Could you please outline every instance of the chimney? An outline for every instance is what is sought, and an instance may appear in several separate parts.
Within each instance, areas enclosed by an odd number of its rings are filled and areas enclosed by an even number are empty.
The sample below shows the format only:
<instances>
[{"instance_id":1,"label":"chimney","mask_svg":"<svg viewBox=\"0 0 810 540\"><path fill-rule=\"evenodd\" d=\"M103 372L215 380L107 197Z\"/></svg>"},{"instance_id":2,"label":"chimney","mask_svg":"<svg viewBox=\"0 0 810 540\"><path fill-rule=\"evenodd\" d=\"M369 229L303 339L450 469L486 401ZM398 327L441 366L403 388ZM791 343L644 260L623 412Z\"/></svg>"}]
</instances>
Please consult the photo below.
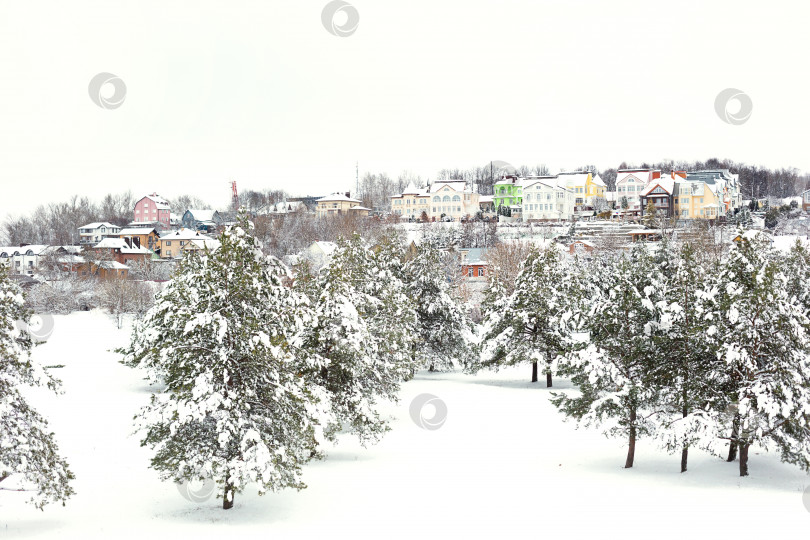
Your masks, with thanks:
<instances>
[{"instance_id":1,"label":"chimney","mask_svg":"<svg viewBox=\"0 0 810 540\"><path fill-rule=\"evenodd\" d=\"M350 192L345 192L345 196L348 198L350 198Z\"/></svg>"}]
</instances>

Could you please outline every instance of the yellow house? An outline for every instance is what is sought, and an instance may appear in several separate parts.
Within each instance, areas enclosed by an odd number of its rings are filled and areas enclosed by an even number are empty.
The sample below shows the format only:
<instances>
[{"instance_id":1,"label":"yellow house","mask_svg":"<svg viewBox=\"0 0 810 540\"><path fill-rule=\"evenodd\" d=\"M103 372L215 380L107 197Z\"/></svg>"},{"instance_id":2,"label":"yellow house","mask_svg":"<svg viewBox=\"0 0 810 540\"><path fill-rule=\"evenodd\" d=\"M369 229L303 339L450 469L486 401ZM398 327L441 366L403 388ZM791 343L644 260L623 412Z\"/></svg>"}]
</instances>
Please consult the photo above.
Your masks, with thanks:
<instances>
[{"instance_id":1,"label":"yellow house","mask_svg":"<svg viewBox=\"0 0 810 540\"><path fill-rule=\"evenodd\" d=\"M351 198L348 193L335 193L317 200L317 213L318 217L323 217L345 213L356 207L361 215L368 215L370 210L361 206L362 201Z\"/></svg>"},{"instance_id":2,"label":"yellow house","mask_svg":"<svg viewBox=\"0 0 810 540\"><path fill-rule=\"evenodd\" d=\"M575 206L593 206L594 198L605 198L606 185L597 174L595 177L590 171L575 171L571 172L562 172L557 176L564 182L566 187L575 193Z\"/></svg>"},{"instance_id":3,"label":"yellow house","mask_svg":"<svg viewBox=\"0 0 810 540\"><path fill-rule=\"evenodd\" d=\"M401 217L419 219L423 213L429 218L431 214L429 203L430 203L430 195L427 188L416 188L412 181L402 193L391 197L391 209L392 213Z\"/></svg>"},{"instance_id":4,"label":"yellow house","mask_svg":"<svg viewBox=\"0 0 810 540\"><path fill-rule=\"evenodd\" d=\"M158 239L158 244L161 258L178 258L182 257L183 251L190 243L204 241L202 242L212 241L210 237L193 230L184 228L177 231L172 231L165 234ZM188 248L192 250L199 248L201 244L196 243L197 248L193 247Z\"/></svg>"},{"instance_id":5,"label":"yellow house","mask_svg":"<svg viewBox=\"0 0 810 540\"><path fill-rule=\"evenodd\" d=\"M704 182L683 180L676 182L676 188L674 197L675 215L682 219L706 219L711 220L716 219L720 216L725 214L721 208L722 201L721 196L714 192L712 188Z\"/></svg>"}]
</instances>

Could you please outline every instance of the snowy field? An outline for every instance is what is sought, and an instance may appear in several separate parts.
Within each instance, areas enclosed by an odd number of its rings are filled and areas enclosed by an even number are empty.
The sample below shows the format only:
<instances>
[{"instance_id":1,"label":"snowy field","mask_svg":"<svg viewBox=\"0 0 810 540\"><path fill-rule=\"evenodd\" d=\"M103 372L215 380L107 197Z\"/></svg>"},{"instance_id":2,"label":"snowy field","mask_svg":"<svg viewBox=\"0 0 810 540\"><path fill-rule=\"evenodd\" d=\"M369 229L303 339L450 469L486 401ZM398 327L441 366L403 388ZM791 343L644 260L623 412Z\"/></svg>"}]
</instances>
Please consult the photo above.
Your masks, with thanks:
<instances>
[{"instance_id":1,"label":"snowy field","mask_svg":"<svg viewBox=\"0 0 810 540\"><path fill-rule=\"evenodd\" d=\"M65 365L52 372L63 380L63 396L30 392L32 404L49 419L63 454L76 476L74 497L63 507L49 504L43 512L22 503L24 495L0 491L0 538L261 538L512 537L649 538L807 537L810 532L810 514L802 499L810 478L798 468L780 463L778 455L751 450L750 476L741 480L735 465L693 450L687 474L679 474L679 456L670 456L640 440L634 469L623 469L626 448L622 441L606 439L597 432L566 423L549 402L545 383L529 384L530 366L471 376L455 373L433 374L424 372L403 386L400 404L388 406L393 428L378 445L365 449L345 436L324 461L310 463L303 472L308 489L258 496L254 493L238 494L233 510L223 511L218 499L196 504L183 498L174 484L161 482L148 465L150 454L131 434L133 414L148 400L151 391L138 371L120 365L111 349L128 342L128 329L120 330L100 311L56 317L52 338L33 352L42 365ZM436 430L421 429L410 418L408 408L412 398L430 392L445 402L448 412L445 424ZM571 389L565 380L558 382L557 389Z\"/></svg>"}]
</instances>

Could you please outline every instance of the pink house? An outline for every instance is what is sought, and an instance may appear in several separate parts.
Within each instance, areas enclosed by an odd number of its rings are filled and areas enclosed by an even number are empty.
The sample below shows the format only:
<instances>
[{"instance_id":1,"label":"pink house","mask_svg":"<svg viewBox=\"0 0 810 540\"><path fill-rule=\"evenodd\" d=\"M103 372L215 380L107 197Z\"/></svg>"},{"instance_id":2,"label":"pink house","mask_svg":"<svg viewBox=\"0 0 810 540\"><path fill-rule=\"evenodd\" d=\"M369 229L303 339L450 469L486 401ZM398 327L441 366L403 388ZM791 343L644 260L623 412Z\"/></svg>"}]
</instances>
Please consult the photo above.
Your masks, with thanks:
<instances>
[{"instance_id":1,"label":"pink house","mask_svg":"<svg viewBox=\"0 0 810 540\"><path fill-rule=\"evenodd\" d=\"M156 193L153 193L144 197L137 202L134 209L134 222L150 222L148 223L160 222L169 228L170 222L170 207L168 202Z\"/></svg>"}]
</instances>

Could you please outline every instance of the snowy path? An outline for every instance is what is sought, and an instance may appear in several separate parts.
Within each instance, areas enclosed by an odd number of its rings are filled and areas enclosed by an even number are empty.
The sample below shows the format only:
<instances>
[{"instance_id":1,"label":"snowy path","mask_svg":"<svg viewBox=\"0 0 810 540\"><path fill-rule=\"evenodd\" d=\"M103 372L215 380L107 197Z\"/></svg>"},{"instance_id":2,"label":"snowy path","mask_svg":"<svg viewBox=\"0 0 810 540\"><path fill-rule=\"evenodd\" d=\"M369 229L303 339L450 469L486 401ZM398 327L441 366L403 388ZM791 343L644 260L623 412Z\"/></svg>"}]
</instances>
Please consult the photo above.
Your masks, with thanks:
<instances>
[{"instance_id":1,"label":"snowy path","mask_svg":"<svg viewBox=\"0 0 810 540\"><path fill-rule=\"evenodd\" d=\"M703 537L733 534L804 537L810 530L810 514L803 505L802 492L810 478L797 468L779 463L778 455L752 453L750 478L739 479L735 465L694 451L690 457L690 472L679 475L679 456L670 456L640 441L634 470L623 470L625 448L621 441L607 440L594 430L576 430L574 424L565 423L549 402L544 384L528 384L529 367L473 376L423 373L403 387L400 404L389 406L393 429L379 445L364 450L353 439L344 439L324 461L310 464L303 475L309 489L257 496L254 492L237 495L235 508L225 513L214 499L198 505L183 499L173 484L160 482L155 472L148 468L149 454L131 434L132 417L151 392L138 373L117 363L118 355L107 351L127 341L128 330L119 330L100 312L56 317L54 335L34 353L45 365L66 364L53 372L63 380L64 395L54 397L38 392L31 400L50 420L61 449L77 478L74 484L77 493L64 508L50 505L42 513L22 503L19 494L0 493L0 537L165 538L436 537L541 537L550 535L640 538ZM437 395L448 406L447 422L436 431L422 430L409 418L408 407L413 397L426 392Z\"/></svg>"}]
</instances>

